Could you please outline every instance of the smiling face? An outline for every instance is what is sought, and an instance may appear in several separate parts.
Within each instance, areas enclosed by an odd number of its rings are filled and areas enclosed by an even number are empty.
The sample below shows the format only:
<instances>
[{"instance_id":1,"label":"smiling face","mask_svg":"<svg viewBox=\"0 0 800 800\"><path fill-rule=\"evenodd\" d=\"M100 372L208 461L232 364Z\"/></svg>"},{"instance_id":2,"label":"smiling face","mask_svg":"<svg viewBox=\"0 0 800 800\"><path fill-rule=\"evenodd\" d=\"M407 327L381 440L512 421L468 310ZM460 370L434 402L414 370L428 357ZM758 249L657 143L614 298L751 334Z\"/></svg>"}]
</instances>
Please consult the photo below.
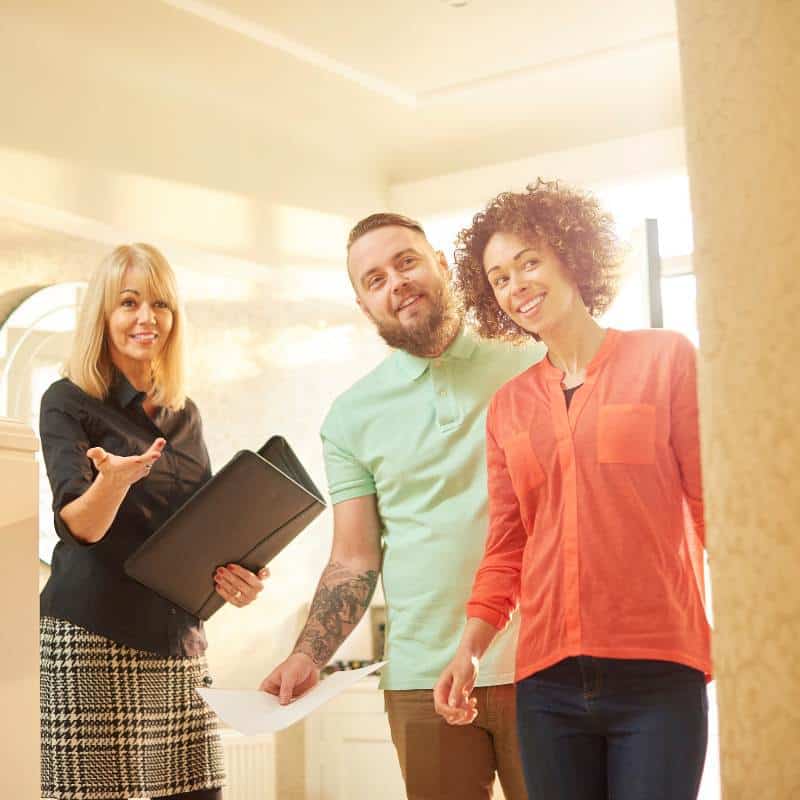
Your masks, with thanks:
<instances>
[{"instance_id":1,"label":"smiling face","mask_svg":"<svg viewBox=\"0 0 800 800\"><path fill-rule=\"evenodd\" d=\"M545 242L521 237L511 233L494 233L488 241L483 258L484 269L496 299L503 312L522 328L540 338L566 318L579 305L583 305L576 283L552 248Z\"/></svg>"},{"instance_id":2,"label":"smiling face","mask_svg":"<svg viewBox=\"0 0 800 800\"><path fill-rule=\"evenodd\" d=\"M120 289L116 302L107 318L107 340L112 361L125 375L138 374L163 351L171 331L173 323L173 312L165 298L152 296L144 270L136 267L127 267L123 275Z\"/></svg>"},{"instance_id":3,"label":"smiling face","mask_svg":"<svg viewBox=\"0 0 800 800\"><path fill-rule=\"evenodd\" d=\"M444 255L434 252L424 235L413 229L401 226L388 225L370 231L356 240L349 250L348 267L360 307L376 326L379 333L389 345L420 356L438 355L451 340L458 323L449 288L449 272Z\"/></svg>"}]
</instances>

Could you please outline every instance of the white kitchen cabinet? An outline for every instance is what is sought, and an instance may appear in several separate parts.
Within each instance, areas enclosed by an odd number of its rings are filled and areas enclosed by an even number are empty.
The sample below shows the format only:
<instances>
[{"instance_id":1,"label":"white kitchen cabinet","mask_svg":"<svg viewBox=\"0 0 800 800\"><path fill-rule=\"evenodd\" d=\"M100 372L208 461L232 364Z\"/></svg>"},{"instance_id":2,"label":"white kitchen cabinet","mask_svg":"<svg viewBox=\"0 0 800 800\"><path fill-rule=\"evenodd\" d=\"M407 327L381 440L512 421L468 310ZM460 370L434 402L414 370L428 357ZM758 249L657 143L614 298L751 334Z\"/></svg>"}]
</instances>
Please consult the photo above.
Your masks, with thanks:
<instances>
[{"instance_id":1,"label":"white kitchen cabinet","mask_svg":"<svg viewBox=\"0 0 800 800\"><path fill-rule=\"evenodd\" d=\"M370 676L330 702L306 720L305 736L306 744L306 800L360 800L364 798L379 798L383 800L405 800L404 786L383 705L383 694L378 689L378 678Z\"/></svg>"}]
</instances>

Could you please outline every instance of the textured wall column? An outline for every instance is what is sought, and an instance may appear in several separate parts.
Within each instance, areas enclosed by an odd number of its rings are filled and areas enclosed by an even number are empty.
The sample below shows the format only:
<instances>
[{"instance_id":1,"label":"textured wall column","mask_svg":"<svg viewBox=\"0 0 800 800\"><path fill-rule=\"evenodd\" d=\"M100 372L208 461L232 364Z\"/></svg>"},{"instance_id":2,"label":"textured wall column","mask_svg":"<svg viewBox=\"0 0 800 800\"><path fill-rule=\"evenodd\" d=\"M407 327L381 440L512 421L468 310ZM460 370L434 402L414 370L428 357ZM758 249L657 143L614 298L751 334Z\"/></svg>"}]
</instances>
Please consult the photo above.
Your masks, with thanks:
<instances>
[{"instance_id":1,"label":"textured wall column","mask_svg":"<svg viewBox=\"0 0 800 800\"><path fill-rule=\"evenodd\" d=\"M724 800L788 800L800 797L800 430L800 92L800 2L792 0L677 0L684 93L687 148L695 229L695 255L701 340L701 399L709 545L715 616L714 649L718 686L723 794Z\"/></svg>"}]
</instances>

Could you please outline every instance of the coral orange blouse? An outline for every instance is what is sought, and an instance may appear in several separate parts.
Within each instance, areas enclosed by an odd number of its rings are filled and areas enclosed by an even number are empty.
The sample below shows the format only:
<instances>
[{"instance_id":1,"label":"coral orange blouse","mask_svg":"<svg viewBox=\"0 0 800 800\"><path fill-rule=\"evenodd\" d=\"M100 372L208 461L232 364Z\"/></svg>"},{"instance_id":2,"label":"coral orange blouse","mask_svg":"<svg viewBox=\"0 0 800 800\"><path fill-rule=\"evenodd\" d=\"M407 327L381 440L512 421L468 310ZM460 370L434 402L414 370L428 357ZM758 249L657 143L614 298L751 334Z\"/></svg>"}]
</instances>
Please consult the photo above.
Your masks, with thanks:
<instances>
[{"instance_id":1,"label":"coral orange blouse","mask_svg":"<svg viewBox=\"0 0 800 800\"><path fill-rule=\"evenodd\" d=\"M502 630L519 604L521 625L516 664L517 681L572 655L681 662L711 676L710 631L704 610L703 561L704 531L696 385L696 355L692 344L680 334L659 330L625 332L609 329L568 409L561 384L563 374L546 358L500 388L492 399L487 416L487 450L490 526L485 552L466 612Z\"/></svg>"}]
</instances>

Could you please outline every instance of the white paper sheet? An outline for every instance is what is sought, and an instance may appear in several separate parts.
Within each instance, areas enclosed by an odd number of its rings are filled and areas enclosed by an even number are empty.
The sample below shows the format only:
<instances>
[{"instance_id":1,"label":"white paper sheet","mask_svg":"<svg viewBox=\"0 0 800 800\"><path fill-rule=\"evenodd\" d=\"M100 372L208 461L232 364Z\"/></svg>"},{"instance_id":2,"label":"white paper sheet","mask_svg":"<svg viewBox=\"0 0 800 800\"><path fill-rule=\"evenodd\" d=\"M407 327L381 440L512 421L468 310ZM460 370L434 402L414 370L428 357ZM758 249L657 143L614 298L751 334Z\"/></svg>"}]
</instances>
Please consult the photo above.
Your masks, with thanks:
<instances>
[{"instance_id":1,"label":"white paper sheet","mask_svg":"<svg viewBox=\"0 0 800 800\"><path fill-rule=\"evenodd\" d=\"M331 674L304 695L285 706L280 705L277 697L262 691L201 688L195 689L226 724L245 735L255 735L280 731L299 721L323 705L387 663L383 661L360 669L339 671Z\"/></svg>"}]
</instances>

